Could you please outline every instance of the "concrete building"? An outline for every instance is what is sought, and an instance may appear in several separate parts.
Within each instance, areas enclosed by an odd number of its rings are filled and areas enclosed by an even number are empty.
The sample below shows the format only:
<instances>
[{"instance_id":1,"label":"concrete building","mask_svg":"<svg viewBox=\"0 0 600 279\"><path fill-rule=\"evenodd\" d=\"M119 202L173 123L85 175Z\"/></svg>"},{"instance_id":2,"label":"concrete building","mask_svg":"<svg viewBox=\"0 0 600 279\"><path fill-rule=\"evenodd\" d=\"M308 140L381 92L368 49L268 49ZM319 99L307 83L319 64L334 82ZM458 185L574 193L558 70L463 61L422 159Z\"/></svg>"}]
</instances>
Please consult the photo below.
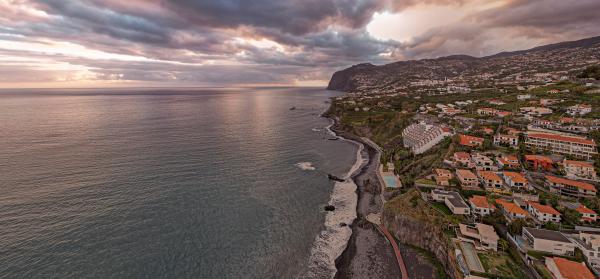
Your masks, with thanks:
<instances>
[{"instance_id":1,"label":"concrete building","mask_svg":"<svg viewBox=\"0 0 600 279\"><path fill-rule=\"evenodd\" d=\"M564 159L563 162L563 166L567 177L574 179L580 179L597 180L596 172L594 166L591 162L579 161L568 160Z\"/></svg>"},{"instance_id":2,"label":"concrete building","mask_svg":"<svg viewBox=\"0 0 600 279\"><path fill-rule=\"evenodd\" d=\"M508 218L506 219L512 220L526 218L528 215L527 211L526 211L516 204L517 203L512 202L502 199L496 199L496 202L501 209L503 214Z\"/></svg>"},{"instance_id":3,"label":"concrete building","mask_svg":"<svg viewBox=\"0 0 600 279\"><path fill-rule=\"evenodd\" d=\"M439 169L439 168L434 170L434 174L435 180L437 185L442 186L450 186L449 180L453 178L453 176L451 172L449 170L445 169Z\"/></svg>"},{"instance_id":4,"label":"concrete building","mask_svg":"<svg viewBox=\"0 0 600 279\"><path fill-rule=\"evenodd\" d=\"M578 248L582 251L585 257L587 262L593 267L598 268L600 267L600 235L582 232L579 232L579 234L575 234L571 236L571 240L576 246Z\"/></svg>"},{"instance_id":5,"label":"concrete building","mask_svg":"<svg viewBox=\"0 0 600 279\"><path fill-rule=\"evenodd\" d=\"M497 158L497 164L499 168L506 169L516 169L520 168L520 164L519 160L516 156L512 155L504 155Z\"/></svg>"},{"instance_id":6,"label":"concrete building","mask_svg":"<svg viewBox=\"0 0 600 279\"><path fill-rule=\"evenodd\" d=\"M473 153L471 157L471 161L472 161L477 171L496 171L499 169L498 168L492 159L482 154L477 153Z\"/></svg>"},{"instance_id":7,"label":"concrete building","mask_svg":"<svg viewBox=\"0 0 600 279\"><path fill-rule=\"evenodd\" d=\"M558 257L545 257L545 265L555 279L594 279L595 277L591 271L588 268L585 263L581 263L573 261Z\"/></svg>"},{"instance_id":8,"label":"concrete building","mask_svg":"<svg viewBox=\"0 0 600 279\"><path fill-rule=\"evenodd\" d=\"M501 189L503 186L502 178L495 173L491 171L479 171L478 174L479 180L480 178L481 183L486 189L490 188L495 189Z\"/></svg>"},{"instance_id":9,"label":"concrete building","mask_svg":"<svg viewBox=\"0 0 600 279\"><path fill-rule=\"evenodd\" d=\"M468 153L464 152L455 152L453 156L454 161L464 166L468 166L471 162L471 157Z\"/></svg>"},{"instance_id":10,"label":"concrete building","mask_svg":"<svg viewBox=\"0 0 600 279\"><path fill-rule=\"evenodd\" d=\"M574 180L566 179L565 178L548 175L546 175L546 184L550 187L550 191L564 196L575 197L595 197L597 192L596 188L591 184Z\"/></svg>"},{"instance_id":11,"label":"concrete building","mask_svg":"<svg viewBox=\"0 0 600 279\"><path fill-rule=\"evenodd\" d=\"M458 192L451 191L447 191L436 189L431 191L432 199L439 202L443 201L446 206L450 209L453 214L460 215L466 215L470 214L470 209Z\"/></svg>"},{"instance_id":12,"label":"concrete building","mask_svg":"<svg viewBox=\"0 0 600 279\"><path fill-rule=\"evenodd\" d=\"M479 188L479 185L477 177L474 173L468 170L462 169L457 169L456 172L456 176L460 183L462 188L469 188L474 189Z\"/></svg>"},{"instance_id":13,"label":"concrete building","mask_svg":"<svg viewBox=\"0 0 600 279\"><path fill-rule=\"evenodd\" d=\"M550 253L556 255L566 255L570 256L574 255L575 248L575 244L570 241L566 236L559 232L550 230L530 228L523 228L522 233L522 237L533 250L538 251Z\"/></svg>"},{"instance_id":14,"label":"concrete building","mask_svg":"<svg viewBox=\"0 0 600 279\"><path fill-rule=\"evenodd\" d=\"M550 206L540 204L536 202L528 202L527 208L530 215L540 222L554 222L559 223L561 219L561 214L556 210Z\"/></svg>"},{"instance_id":15,"label":"concrete building","mask_svg":"<svg viewBox=\"0 0 600 279\"><path fill-rule=\"evenodd\" d=\"M592 110L592 106L587 104L577 104L567 108L567 113L572 116L583 115L590 113Z\"/></svg>"},{"instance_id":16,"label":"concrete building","mask_svg":"<svg viewBox=\"0 0 600 279\"><path fill-rule=\"evenodd\" d=\"M495 145L499 146L500 145L506 145L514 148L518 147L518 136L509 135L497 134L498 135L494 135L493 140Z\"/></svg>"},{"instance_id":17,"label":"concrete building","mask_svg":"<svg viewBox=\"0 0 600 279\"><path fill-rule=\"evenodd\" d=\"M459 224L460 236L461 240L473 243L475 245L476 249L485 250L497 251L499 237L492 226L480 223L476 223L475 226L469 226L465 224Z\"/></svg>"},{"instance_id":18,"label":"concrete building","mask_svg":"<svg viewBox=\"0 0 600 279\"><path fill-rule=\"evenodd\" d=\"M550 158L546 156L538 155L525 155L525 161L529 166L535 170L551 170L553 167L553 160Z\"/></svg>"},{"instance_id":19,"label":"concrete building","mask_svg":"<svg viewBox=\"0 0 600 279\"><path fill-rule=\"evenodd\" d=\"M503 178L507 185L513 189L530 189L530 186L528 180L521 174L517 172L508 172L506 171L502 173Z\"/></svg>"},{"instance_id":20,"label":"concrete building","mask_svg":"<svg viewBox=\"0 0 600 279\"><path fill-rule=\"evenodd\" d=\"M425 152L443 140L444 137L449 135L445 133L441 126L435 125L426 124L424 121L419 123L413 124L404 129L402 133L403 139L404 147L409 148L415 154L421 154Z\"/></svg>"},{"instance_id":21,"label":"concrete building","mask_svg":"<svg viewBox=\"0 0 600 279\"><path fill-rule=\"evenodd\" d=\"M459 144L464 146L475 147L482 146L484 141L484 139L482 138L472 136L461 134L459 136Z\"/></svg>"},{"instance_id":22,"label":"concrete building","mask_svg":"<svg viewBox=\"0 0 600 279\"><path fill-rule=\"evenodd\" d=\"M489 203L486 197L484 196L475 195L468 199L471 210L474 215L475 214L482 216L485 216L490 214L495 210L495 206Z\"/></svg>"},{"instance_id":23,"label":"concrete building","mask_svg":"<svg viewBox=\"0 0 600 279\"><path fill-rule=\"evenodd\" d=\"M596 144L594 140L581 137L561 135L562 134L556 134L532 132L526 134L526 144L529 149L548 150L555 153L567 155L570 155L588 160L597 155Z\"/></svg>"}]
</instances>

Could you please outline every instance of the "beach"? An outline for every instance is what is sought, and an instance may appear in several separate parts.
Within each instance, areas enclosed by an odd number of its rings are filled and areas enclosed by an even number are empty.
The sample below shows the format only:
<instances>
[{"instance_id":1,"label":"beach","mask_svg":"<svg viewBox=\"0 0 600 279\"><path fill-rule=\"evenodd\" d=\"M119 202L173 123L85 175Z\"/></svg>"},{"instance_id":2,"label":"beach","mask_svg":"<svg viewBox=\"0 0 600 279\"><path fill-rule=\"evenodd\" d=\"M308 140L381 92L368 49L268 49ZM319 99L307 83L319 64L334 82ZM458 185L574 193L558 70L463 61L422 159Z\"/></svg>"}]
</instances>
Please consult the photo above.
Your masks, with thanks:
<instances>
[{"instance_id":1,"label":"beach","mask_svg":"<svg viewBox=\"0 0 600 279\"><path fill-rule=\"evenodd\" d=\"M358 196L357 209L357 217L351 225L352 234L344 251L336 261L337 272L335 278L339 279L352 278L401 278L400 273L393 250L383 235L379 233L374 225L365 219L369 214L382 212L383 203L380 196L382 188L377 179L376 174L379 164L379 152L373 147L362 139L352 134L336 129L335 123L331 129L339 136L359 143L364 146L363 158L366 162L359 171L354 174L352 178L357 187L356 191Z\"/></svg>"}]
</instances>

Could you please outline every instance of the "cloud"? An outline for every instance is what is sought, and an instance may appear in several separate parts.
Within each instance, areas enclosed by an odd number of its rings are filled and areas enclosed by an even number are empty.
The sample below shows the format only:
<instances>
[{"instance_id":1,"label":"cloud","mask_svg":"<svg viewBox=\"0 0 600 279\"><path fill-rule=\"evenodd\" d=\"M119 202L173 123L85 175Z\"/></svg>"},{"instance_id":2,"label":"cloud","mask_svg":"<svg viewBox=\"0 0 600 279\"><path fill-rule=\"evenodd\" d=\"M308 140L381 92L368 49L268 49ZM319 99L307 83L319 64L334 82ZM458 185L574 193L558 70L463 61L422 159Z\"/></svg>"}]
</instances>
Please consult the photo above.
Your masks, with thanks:
<instances>
[{"instance_id":1,"label":"cloud","mask_svg":"<svg viewBox=\"0 0 600 279\"><path fill-rule=\"evenodd\" d=\"M170 82L174 80L198 83L282 83L308 79L325 80L336 70L356 63L369 62L380 64L402 59L426 58L461 53L481 56L500 51L531 47L535 45L596 35L600 21L595 13L600 7L600 2L593 0L564 1L554 0L498 0L492 1L472 0L266 0L69 0L0 0L0 54L0 66L13 66L14 73L5 75L3 82L20 80L27 82L32 71L39 71L39 77L45 81L83 78L93 80ZM365 28L377 12L401 16L403 11L427 9L446 7L458 10L464 16L449 23L436 16L422 20L435 22L430 29L413 34L408 41L392 38L377 38ZM22 43L22 52L7 48L1 42ZM63 68L53 73L49 69L58 65ZM38 61L37 65L30 62L26 58ZM396 26L382 26L390 29ZM119 59L125 56L132 59Z\"/></svg>"}]
</instances>

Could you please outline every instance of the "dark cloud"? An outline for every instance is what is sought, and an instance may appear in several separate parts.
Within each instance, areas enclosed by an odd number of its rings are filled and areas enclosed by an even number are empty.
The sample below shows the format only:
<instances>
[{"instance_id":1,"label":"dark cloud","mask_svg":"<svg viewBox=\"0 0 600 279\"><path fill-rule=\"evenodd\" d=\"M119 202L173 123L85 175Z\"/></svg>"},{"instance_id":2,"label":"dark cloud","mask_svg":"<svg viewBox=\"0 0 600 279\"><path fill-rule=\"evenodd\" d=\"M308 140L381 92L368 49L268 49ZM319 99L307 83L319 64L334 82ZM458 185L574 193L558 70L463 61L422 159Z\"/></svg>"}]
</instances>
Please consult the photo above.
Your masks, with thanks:
<instances>
[{"instance_id":1,"label":"dark cloud","mask_svg":"<svg viewBox=\"0 0 600 279\"><path fill-rule=\"evenodd\" d=\"M15 0L0 3L0 40L45 43L49 41L73 43L108 53L145 57L147 61L124 61L116 59L93 59L67 54L50 54L31 51L24 51L17 55L64 62L85 67L99 79L117 79L147 81L174 80L212 82L281 82L299 79L327 79L334 70L361 62L386 63L399 59L425 58L461 53L479 56L545 43L598 35L600 1L594 0L562 1L558 0L509 0L503 5L470 14L456 23L433 28L422 34L417 34L408 42L376 39L365 29L375 12L392 12L423 5L449 5L458 9L479 3L472 0L254 0L51 0ZM28 72L36 71L28 64L17 69ZM44 73L39 75L46 80L57 75ZM4 79L16 79L18 75L7 75ZM512 45L506 42L507 37L514 41Z\"/></svg>"}]
</instances>

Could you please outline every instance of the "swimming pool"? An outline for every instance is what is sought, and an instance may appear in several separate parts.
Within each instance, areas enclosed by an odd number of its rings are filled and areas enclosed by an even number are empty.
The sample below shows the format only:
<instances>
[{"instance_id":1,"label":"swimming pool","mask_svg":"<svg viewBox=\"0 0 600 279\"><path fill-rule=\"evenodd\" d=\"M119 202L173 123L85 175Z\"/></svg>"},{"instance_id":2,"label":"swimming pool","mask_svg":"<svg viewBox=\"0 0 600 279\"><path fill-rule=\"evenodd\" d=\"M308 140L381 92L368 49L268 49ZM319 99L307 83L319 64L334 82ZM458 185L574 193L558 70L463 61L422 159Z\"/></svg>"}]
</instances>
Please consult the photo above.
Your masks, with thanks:
<instances>
[{"instance_id":1,"label":"swimming pool","mask_svg":"<svg viewBox=\"0 0 600 279\"><path fill-rule=\"evenodd\" d=\"M382 176L386 185L386 187L391 188L397 188L396 179L396 177L391 175L384 175Z\"/></svg>"}]
</instances>

